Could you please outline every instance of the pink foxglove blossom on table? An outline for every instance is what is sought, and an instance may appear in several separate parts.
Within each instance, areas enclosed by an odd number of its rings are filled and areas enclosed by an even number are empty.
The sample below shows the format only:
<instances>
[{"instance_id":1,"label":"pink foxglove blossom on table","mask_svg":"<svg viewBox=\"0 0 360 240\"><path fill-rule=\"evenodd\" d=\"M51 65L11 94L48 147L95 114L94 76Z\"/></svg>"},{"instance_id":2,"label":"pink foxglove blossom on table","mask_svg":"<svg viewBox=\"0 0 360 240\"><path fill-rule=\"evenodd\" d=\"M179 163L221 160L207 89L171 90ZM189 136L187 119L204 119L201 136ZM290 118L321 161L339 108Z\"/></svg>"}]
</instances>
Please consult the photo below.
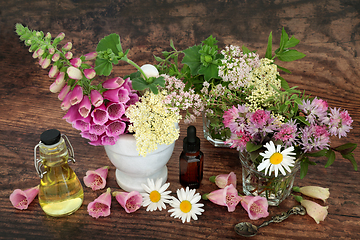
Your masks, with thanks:
<instances>
[{"instance_id":1,"label":"pink foxglove blossom on table","mask_svg":"<svg viewBox=\"0 0 360 240\"><path fill-rule=\"evenodd\" d=\"M241 201L242 197L238 195L238 192L235 187L231 184L225 187L226 188L216 190L208 194L203 195L203 198L211 201L212 202L221 206L226 206L228 210L228 212L233 212L240 201Z\"/></svg>"},{"instance_id":2,"label":"pink foxglove blossom on table","mask_svg":"<svg viewBox=\"0 0 360 240\"><path fill-rule=\"evenodd\" d=\"M93 218L105 217L110 215L111 201L112 196L111 195L111 189L109 188L107 188L106 192L102 194L92 202L89 203L87 207L87 210L90 216L95 217Z\"/></svg>"},{"instance_id":3,"label":"pink foxglove blossom on table","mask_svg":"<svg viewBox=\"0 0 360 240\"><path fill-rule=\"evenodd\" d=\"M116 198L116 199L120 205L124 208L127 213L131 213L134 212L139 209L142 205L143 198L142 197L140 193L136 191L133 191L129 193L127 192L120 192L116 191L111 194Z\"/></svg>"},{"instance_id":4,"label":"pink foxglove blossom on table","mask_svg":"<svg viewBox=\"0 0 360 240\"><path fill-rule=\"evenodd\" d=\"M248 215L251 220L256 220L260 218L264 218L268 216L269 215L268 210L268 203L266 198L258 196L243 196L241 199L241 204L246 211L247 211Z\"/></svg>"},{"instance_id":5,"label":"pink foxglove blossom on table","mask_svg":"<svg viewBox=\"0 0 360 240\"><path fill-rule=\"evenodd\" d=\"M9 198L13 206L18 209L22 210L27 209L29 205L38 194L39 190L39 186L38 186L24 190L19 189L15 189Z\"/></svg>"},{"instance_id":6,"label":"pink foxglove blossom on table","mask_svg":"<svg viewBox=\"0 0 360 240\"><path fill-rule=\"evenodd\" d=\"M302 193L303 194L310 197L322 200L325 202L329 197L330 195L329 188L325 188L317 186L306 186L304 187L293 187L293 191Z\"/></svg>"},{"instance_id":7,"label":"pink foxglove blossom on table","mask_svg":"<svg viewBox=\"0 0 360 240\"><path fill-rule=\"evenodd\" d=\"M317 224L321 223L320 222L320 221L324 221L328 213L327 208L328 210L328 206L322 206L315 202L308 200L303 199L301 196L294 196L297 201L300 202L303 207L305 207L307 214L314 219Z\"/></svg>"},{"instance_id":8,"label":"pink foxglove blossom on table","mask_svg":"<svg viewBox=\"0 0 360 240\"><path fill-rule=\"evenodd\" d=\"M106 180L108 172L109 167L108 166L104 166L104 167L99 168L96 170L90 170L86 172L86 176L84 177L84 181L85 185L95 191L96 190L103 189L106 185Z\"/></svg>"},{"instance_id":9,"label":"pink foxglove blossom on table","mask_svg":"<svg viewBox=\"0 0 360 240\"><path fill-rule=\"evenodd\" d=\"M210 179L210 181L215 183L219 188L224 188L229 185L231 184L236 188L237 179L236 178L236 174L233 172L228 173L230 174L221 174L216 176L212 176Z\"/></svg>"}]
</instances>

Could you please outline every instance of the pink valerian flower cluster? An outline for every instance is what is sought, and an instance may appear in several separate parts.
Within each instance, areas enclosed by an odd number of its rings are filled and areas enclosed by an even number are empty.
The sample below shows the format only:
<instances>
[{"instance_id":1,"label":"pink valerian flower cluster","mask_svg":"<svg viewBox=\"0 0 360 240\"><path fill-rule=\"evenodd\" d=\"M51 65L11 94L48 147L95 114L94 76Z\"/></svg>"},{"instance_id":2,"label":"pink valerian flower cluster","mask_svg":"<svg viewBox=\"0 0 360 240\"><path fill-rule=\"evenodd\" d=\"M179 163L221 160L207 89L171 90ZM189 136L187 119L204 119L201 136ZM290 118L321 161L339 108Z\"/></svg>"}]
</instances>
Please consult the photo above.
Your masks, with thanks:
<instances>
[{"instance_id":1,"label":"pink valerian flower cluster","mask_svg":"<svg viewBox=\"0 0 360 240\"><path fill-rule=\"evenodd\" d=\"M109 79L102 83L103 88L107 90L101 94L96 90L91 90L90 97L83 94L82 89L79 85L76 85L73 90L68 92L63 101L62 106L63 110L68 110L67 114L63 117L67 122L71 123L74 128L81 131L81 136L91 141L88 143L95 146L100 145L113 145L118 139L119 135L123 134L126 130L128 120L125 114L127 108L139 100L138 96L131 86L131 82L129 78L125 79L119 77L115 78Z\"/></svg>"},{"instance_id":2,"label":"pink valerian flower cluster","mask_svg":"<svg viewBox=\"0 0 360 240\"><path fill-rule=\"evenodd\" d=\"M169 94L166 96L165 103L170 105L176 109L174 110L180 109L186 111L186 115L184 119L184 123L188 124L196 121L196 116L200 116L204 109L204 105L202 100L199 94L196 94L194 90L192 89L185 91L185 84L180 80L174 77L171 77L164 74L162 75L165 79L165 88ZM193 113L189 113L191 108Z\"/></svg>"},{"instance_id":3,"label":"pink valerian flower cluster","mask_svg":"<svg viewBox=\"0 0 360 240\"><path fill-rule=\"evenodd\" d=\"M244 104L237 107L233 106L228 110L224 112L223 119L224 126L229 128L232 134L227 143L232 143L231 148L236 148L240 151L246 150L246 143L250 141L256 144L262 144L264 140L269 139L279 140L283 142L285 146L291 146L298 145L305 152L311 152L329 148L330 144L330 136L335 136L344 137L352 129L351 124L353 121L346 110L334 109L328 107L327 101L315 98L312 101L308 100L303 100L302 105L299 105L299 109L301 110L309 124L300 128L293 118L284 123L279 122L276 118L272 116L270 111L263 110L259 109L254 112L250 112L248 107Z\"/></svg>"}]
</instances>

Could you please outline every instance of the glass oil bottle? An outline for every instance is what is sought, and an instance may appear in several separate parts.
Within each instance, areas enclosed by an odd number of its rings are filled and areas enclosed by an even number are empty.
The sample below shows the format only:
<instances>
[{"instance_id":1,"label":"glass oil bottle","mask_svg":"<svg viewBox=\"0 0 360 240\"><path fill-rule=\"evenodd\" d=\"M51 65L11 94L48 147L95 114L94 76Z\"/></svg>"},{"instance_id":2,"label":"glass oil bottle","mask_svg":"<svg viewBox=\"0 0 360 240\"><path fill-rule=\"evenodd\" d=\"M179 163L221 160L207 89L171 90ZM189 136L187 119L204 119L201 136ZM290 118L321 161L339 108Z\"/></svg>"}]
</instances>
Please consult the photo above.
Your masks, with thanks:
<instances>
[{"instance_id":1,"label":"glass oil bottle","mask_svg":"<svg viewBox=\"0 0 360 240\"><path fill-rule=\"evenodd\" d=\"M199 188L201 181L203 177L203 168L204 154L200 150L200 139L196 135L196 128L193 126L189 126L187 129L187 137L184 138L183 143L183 150L180 156L179 161L180 182L182 186L192 188Z\"/></svg>"},{"instance_id":2,"label":"glass oil bottle","mask_svg":"<svg viewBox=\"0 0 360 240\"><path fill-rule=\"evenodd\" d=\"M44 212L49 215L55 217L59 217L69 215L79 209L82 204L84 195L82 186L78 178L74 172L70 167L68 163L69 161L75 162L73 149L67 137L55 129L51 129L42 133L40 137L40 142L35 146L34 153L35 168L41 179L38 196L40 205ZM37 159L36 154L37 146L39 149L40 159ZM64 141L66 140L69 146L69 151Z\"/></svg>"}]
</instances>

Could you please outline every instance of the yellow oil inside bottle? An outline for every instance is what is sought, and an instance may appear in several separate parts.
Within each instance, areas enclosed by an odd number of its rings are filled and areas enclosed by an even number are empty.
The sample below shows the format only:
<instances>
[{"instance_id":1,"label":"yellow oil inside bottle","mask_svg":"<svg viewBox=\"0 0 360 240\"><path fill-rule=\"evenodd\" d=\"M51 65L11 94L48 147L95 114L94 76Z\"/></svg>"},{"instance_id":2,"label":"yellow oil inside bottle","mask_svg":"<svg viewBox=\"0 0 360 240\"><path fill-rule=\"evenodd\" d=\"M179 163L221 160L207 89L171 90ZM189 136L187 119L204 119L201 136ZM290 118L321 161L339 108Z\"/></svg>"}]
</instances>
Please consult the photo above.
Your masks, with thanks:
<instances>
[{"instance_id":1,"label":"yellow oil inside bottle","mask_svg":"<svg viewBox=\"0 0 360 240\"><path fill-rule=\"evenodd\" d=\"M45 213L51 216L56 217L70 215L80 208L82 204L84 196L82 185L75 173L69 166L67 162L68 156L67 150L62 148L51 151L48 151L42 154L41 147L40 148L40 155L43 161L44 169L45 174L44 174L39 187L39 203Z\"/></svg>"}]
</instances>

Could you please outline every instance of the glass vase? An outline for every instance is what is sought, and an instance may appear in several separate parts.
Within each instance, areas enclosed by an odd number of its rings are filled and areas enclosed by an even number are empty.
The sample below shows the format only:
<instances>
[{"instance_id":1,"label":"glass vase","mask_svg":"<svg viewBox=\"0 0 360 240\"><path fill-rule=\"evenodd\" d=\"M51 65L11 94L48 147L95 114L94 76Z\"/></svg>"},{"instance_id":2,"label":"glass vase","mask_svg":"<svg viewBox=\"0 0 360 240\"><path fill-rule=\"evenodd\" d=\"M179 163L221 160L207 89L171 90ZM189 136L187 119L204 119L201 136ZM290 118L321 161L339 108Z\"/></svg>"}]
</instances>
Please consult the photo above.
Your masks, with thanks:
<instances>
[{"instance_id":1,"label":"glass vase","mask_svg":"<svg viewBox=\"0 0 360 240\"><path fill-rule=\"evenodd\" d=\"M300 168L299 162L296 163L291 172L284 176L281 173L276 177L273 175L270 176L266 175L262 172L257 171L255 164L251 161L250 156L246 151L242 152L240 150L239 154L239 158L242 165L242 174L243 194L250 196L261 196L267 198L269 206L277 206L286 198L290 195L293 185L296 174Z\"/></svg>"},{"instance_id":2,"label":"glass vase","mask_svg":"<svg viewBox=\"0 0 360 240\"><path fill-rule=\"evenodd\" d=\"M229 147L232 145L229 143L225 143L225 142L231 135L231 133L229 129L225 128L222 122L222 117L219 117L208 114L204 111L202 115L203 121L203 126L204 138L216 147Z\"/></svg>"}]
</instances>

